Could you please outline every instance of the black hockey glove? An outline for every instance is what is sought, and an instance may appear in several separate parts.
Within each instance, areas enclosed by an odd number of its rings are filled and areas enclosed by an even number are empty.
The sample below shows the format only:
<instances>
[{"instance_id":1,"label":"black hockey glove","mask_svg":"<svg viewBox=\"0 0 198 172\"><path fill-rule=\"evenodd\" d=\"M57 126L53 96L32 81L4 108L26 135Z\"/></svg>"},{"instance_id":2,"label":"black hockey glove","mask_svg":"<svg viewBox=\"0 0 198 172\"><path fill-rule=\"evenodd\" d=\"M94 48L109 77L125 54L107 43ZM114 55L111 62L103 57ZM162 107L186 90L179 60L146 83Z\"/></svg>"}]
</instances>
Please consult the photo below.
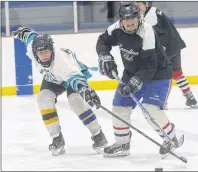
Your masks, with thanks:
<instances>
[{"instance_id":1,"label":"black hockey glove","mask_svg":"<svg viewBox=\"0 0 198 172\"><path fill-rule=\"evenodd\" d=\"M140 77L134 76L132 77L131 77L126 85L120 85L120 88L119 89L121 93L121 95L125 97L125 96L129 96L131 92L132 93L135 94L137 92L142 88L143 84L143 82L138 78Z\"/></svg>"},{"instance_id":2,"label":"black hockey glove","mask_svg":"<svg viewBox=\"0 0 198 172\"><path fill-rule=\"evenodd\" d=\"M112 71L115 71L118 76L117 66L112 55L99 55L99 71L101 74L102 75L108 76L111 79L115 79L112 74Z\"/></svg>"},{"instance_id":3,"label":"black hockey glove","mask_svg":"<svg viewBox=\"0 0 198 172\"><path fill-rule=\"evenodd\" d=\"M82 87L79 91L78 91L83 99L92 107L96 106L96 109L100 108L101 103L100 100L100 99L96 93L95 90L94 91L91 87L87 86Z\"/></svg>"}]
</instances>

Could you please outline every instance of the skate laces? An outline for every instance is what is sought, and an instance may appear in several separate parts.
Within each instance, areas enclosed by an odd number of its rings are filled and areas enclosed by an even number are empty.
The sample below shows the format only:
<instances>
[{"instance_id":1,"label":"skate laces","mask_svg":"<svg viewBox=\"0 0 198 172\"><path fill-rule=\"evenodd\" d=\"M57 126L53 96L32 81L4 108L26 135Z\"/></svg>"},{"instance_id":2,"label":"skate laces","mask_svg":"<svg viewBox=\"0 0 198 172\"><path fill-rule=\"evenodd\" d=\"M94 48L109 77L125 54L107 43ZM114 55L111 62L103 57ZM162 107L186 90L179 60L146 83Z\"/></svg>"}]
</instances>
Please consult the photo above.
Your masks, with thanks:
<instances>
[{"instance_id":1,"label":"skate laces","mask_svg":"<svg viewBox=\"0 0 198 172\"><path fill-rule=\"evenodd\" d=\"M97 141L105 138L105 137L102 131L100 130L101 131L97 134L91 137L91 138L93 141Z\"/></svg>"},{"instance_id":2,"label":"skate laces","mask_svg":"<svg viewBox=\"0 0 198 172\"><path fill-rule=\"evenodd\" d=\"M168 141L164 141L164 143L162 145L167 148L168 147L172 144Z\"/></svg>"},{"instance_id":3,"label":"skate laces","mask_svg":"<svg viewBox=\"0 0 198 172\"><path fill-rule=\"evenodd\" d=\"M49 146L52 146L57 149L58 148L65 144L64 141L64 140L61 133L60 134L58 137L53 138L53 141L51 145Z\"/></svg>"},{"instance_id":4,"label":"skate laces","mask_svg":"<svg viewBox=\"0 0 198 172\"><path fill-rule=\"evenodd\" d=\"M112 150L122 147L122 145L120 144L114 143L110 148L110 150Z\"/></svg>"},{"instance_id":5,"label":"skate laces","mask_svg":"<svg viewBox=\"0 0 198 172\"><path fill-rule=\"evenodd\" d=\"M169 141L164 141L164 143L162 145L167 148L168 148L172 147L170 146L177 147L178 143L178 141L176 137L175 137L171 140L175 143L174 144L173 146Z\"/></svg>"}]
</instances>

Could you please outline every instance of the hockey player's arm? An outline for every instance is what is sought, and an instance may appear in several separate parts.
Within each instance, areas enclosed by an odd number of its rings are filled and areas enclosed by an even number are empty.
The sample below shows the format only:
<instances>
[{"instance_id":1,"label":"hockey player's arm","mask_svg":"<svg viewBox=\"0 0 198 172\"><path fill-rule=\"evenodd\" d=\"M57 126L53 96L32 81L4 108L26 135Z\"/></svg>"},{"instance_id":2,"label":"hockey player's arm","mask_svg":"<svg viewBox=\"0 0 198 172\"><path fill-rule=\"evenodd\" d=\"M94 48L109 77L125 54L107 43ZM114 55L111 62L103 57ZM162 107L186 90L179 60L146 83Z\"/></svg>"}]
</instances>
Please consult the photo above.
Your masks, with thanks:
<instances>
[{"instance_id":1,"label":"hockey player's arm","mask_svg":"<svg viewBox=\"0 0 198 172\"><path fill-rule=\"evenodd\" d=\"M26 55L32 60L33 58L34 60L34 57L32 49L32 41L33 41L35 37L38 33L36 32L32 29L25 27L19 27L17 30L12 32L12 37L16 39L18 39L23 42L27 49Z\"/></svg>"},{"instance_id":2,"label":"hockey player's arm","mask_svg":"<svg viewBox=\"0 0 198 172\"><path fill-rule=\"evenodd\" d=\"M112 46L116 46L117 45L116 36L114 31L108 30L111 28L109 28L104 32L106 33L101 34L98 39L96 46L96 50L98 55L103 54L110 54L110 52L112 48Z\"/></svg>"},{"instance_id":3,"label":"hockey player's arm","mask_svg":"<svg viewBox=\"0 0 198 172\"><path fill-rule=\"evenodd\" d=\"M71 58L67 58L67 54L63 55L63 52L62 55L65 56L65 59L63 56L60 65L57 65L57 70L59 74L58 75L63 79L61 80L66 81L61 85L66 88L70 87L75 91L80 94L83 99L91 106L96 106L96 108L99 108L100 106L100 100L98 96L94 90L90 87L89 86L86 77L84 76L76 65L76 63Z\"/></svg>"},{"instance_id":4,"label":"hockey player's arm","mask_svg":"<svg viewBox=\"0 0 198 172\"><path fill-rule=\"evenodd\" d=\"M112 71L115 71L118 75L117 67L116 62L115 64L114 58L110 53L112 46L116 46L117 44L115 32L113 32L109 27L106 31L106 32L99 36L96 46L96 50L98 54L99 58L98 60L99 62L99 70L100 74L104 75L110 78L110 79L114 79L113 74L112 76Z\"/></svg>"},{"instance_id":5,"label":"hockey player's arm","mask_svg":"<svg viewBox=\"0 0 198 172\"><path fill-rule=\"evenodd\" d=\"M146 27L145 32L143 39L143 45L142 49L140 53L140 56L142 63L138 70L135 74L135 76L139 77L140 80L144 82L144 81L148 81L152 80L153 76L154 76L157 69L158 61L155 46L155 37L153 29L150 25Z\"/></svg>"},{"instance_id":6,"label":"hockey player's arm","mask_svg":"<svg viewBox=\"0 0 198 172\"><path fill-rule=\"evenodd\" d=\"M76 75L72 75L67 81L67 85L68 83L72 88L74 90L81 95L81 96L91 107L96 106L97 109L100 108L101 103L100 100L99 96L97 94L94 89L93 89L88 85L87 80L84 75L83 77L82 74L74 74Z\"/></svg>"},{"instance_id":7,"label":"hockey player's arm","mask_svg":"<svg viewBox=\"0 0 198 172\"><path fill-rule=\"evenodd\" d=\"M12 32L12 36L16 39L18 39L22 41L27 47L28 45L34 38L37 34L38 33L33 30L33 29L26 27L19 27L17 30Z\"/></svg>"}]
</instances>

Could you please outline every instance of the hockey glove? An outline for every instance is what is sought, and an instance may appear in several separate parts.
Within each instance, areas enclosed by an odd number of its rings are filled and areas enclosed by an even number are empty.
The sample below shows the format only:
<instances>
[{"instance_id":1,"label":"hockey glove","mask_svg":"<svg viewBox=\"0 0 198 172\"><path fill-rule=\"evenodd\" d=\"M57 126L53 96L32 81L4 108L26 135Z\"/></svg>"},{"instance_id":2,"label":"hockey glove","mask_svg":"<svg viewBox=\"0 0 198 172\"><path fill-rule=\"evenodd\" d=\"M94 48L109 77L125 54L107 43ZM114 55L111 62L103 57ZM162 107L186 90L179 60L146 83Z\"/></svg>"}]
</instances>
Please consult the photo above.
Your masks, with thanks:
<instances>
[{"instance_id":1,"label":"hockey glove","mask_svg":"<svg viewBox=\"0 0 198 172\"><path fill-rule=\"evenodd\" d=\"M37 33L35 31L27 27L19 27L17 30L12 32L12 36L17 39L19 39L24 42L26 42L28 38L32 33Z\"/></svg>"},{"instance_id":2,"label":"hockey glove","mask_svg":"<svg viewBox=\"0 0 198 172\"><path fill-rule=\"evenodd\" d=\"M92 107L96 106L96 109L100 108L101 103L100 100L100 99L96 93L92 88L88 86L85 86L83 87L78 91L83 99Z\"/></svg>"},{"instance_id":3,"label":"hockey glove","mask_svg":"<svg viewBox=\"0 0 198 172\"><path fill-rule=\"evenodd\" d=\"M99 71L101 74L102 75L108 76L111 79L115 79L112 74L112 71L115 71L118 76L117 66L112 55L99 55Z\"/></svg>"},{"instance_id":4,"label":"hockey glove","mask_svg":"<svg viewBox=\"0 0 198 172\"><path fill-rule=\"evenodd\" d=\"M130 92L131 93L135 94L137 92L142 88L143 84L143 82L138 78L140 77L134 76L132 77L131 77L126 85L121 85L120 88L121 95L125 97L128 96L130 96Z\"/></svg>"}]
</instances>

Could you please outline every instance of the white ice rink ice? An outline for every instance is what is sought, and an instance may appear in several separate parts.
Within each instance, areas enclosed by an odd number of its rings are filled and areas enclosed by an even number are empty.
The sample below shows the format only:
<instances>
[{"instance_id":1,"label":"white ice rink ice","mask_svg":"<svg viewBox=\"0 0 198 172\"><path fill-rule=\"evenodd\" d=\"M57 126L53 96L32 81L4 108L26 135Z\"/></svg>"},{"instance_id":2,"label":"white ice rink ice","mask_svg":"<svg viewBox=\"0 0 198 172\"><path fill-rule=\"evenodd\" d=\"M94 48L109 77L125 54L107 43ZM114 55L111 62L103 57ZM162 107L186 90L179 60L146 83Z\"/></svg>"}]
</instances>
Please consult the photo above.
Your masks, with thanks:
<instances>
[{"instance_id":1,"label":"white ice rink ice","mask_svg":"<svg viewBox=\"0 0 198 172\"><path fill-rule=\"evenodd\" d=\"M159 153L159 147L136 132L132 130L133 134L131 144L131 155L127 157L113 158L106 158L101 155L96 154L92 147L91 135L74 113L71 112L67 103L67 99L65 94L59 97L57 107L60 121L62 126L62 130L66 143L66 154L61 156L55 157L48 150L48 146L52 141L45 127L40 114L36 107L35 96L11 97L2 97L2 170L15 170L30 171L38 170L53 171L58 170L63 171L77 170L75 171L86 170L112 170L133 171L142 170L153 171L157 168L163 168L164 171L172 170L173 171L185 171L194 170L198 171L198 110L192 109L185 106L185 99L181 94L179 88L175 87L172 90L169 100L169 109L167 112L169 118L171 122L175 123L178 136L185 134L185 141L182 147L181 147L174 152L177 154L183 156L188 160L187 165L171 155L165 160L160 159ZM138 107L131 116L132 120L132 125L145 133L159 142L162 143L162 141L159 137L146 121L141 113L140 109ZM102 110L97 110L96 114L110 145L114 142L114 136L111 121L111 116ZM97 93L99 94L103 105L110 109L114 91L102 91ZM195 96L198 98L198 86L193 86L192 90Z\"/></svg>"}]
</instances>

